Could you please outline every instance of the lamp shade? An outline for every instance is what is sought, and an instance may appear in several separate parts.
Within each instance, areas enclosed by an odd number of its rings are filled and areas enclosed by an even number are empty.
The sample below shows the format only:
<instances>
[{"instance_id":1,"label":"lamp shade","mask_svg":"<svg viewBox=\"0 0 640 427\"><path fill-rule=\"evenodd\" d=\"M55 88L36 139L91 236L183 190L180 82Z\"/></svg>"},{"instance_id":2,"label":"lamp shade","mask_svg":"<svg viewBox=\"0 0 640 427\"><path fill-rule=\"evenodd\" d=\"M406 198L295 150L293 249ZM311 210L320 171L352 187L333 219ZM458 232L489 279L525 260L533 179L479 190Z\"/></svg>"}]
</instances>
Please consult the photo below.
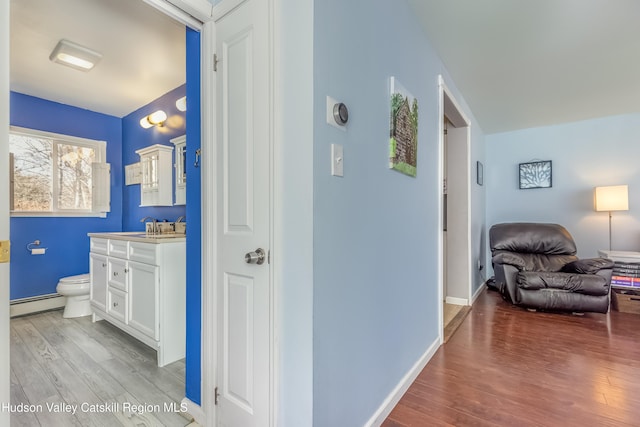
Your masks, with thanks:
<instances>
[{"instance_id":1,"label":"lamp shade","mask_svg":"<svg viewBox=\"0 0 640 427\"><path fill-rule=\"evenodd\" d=\"M596 211L624 211L629 210L628 203L628 185L618 185L616 186L612 186L596 187L594 193L594 203Z\"/></svg>"}]
</instances>

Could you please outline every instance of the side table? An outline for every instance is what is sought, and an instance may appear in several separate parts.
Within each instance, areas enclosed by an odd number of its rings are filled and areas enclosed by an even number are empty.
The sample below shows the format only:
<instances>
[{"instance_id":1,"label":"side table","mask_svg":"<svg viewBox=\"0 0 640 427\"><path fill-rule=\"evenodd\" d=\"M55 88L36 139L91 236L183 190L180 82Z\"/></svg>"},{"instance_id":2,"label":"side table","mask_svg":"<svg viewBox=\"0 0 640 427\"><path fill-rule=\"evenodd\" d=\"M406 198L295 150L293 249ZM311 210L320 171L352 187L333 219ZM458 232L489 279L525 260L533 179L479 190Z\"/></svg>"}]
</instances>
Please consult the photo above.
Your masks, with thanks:
<instances>
[{"instance_id":1,"label":"side table","mask_svg":"<svg viewBox=\"0 0 640 427\"><path fill-rule=\"evenodd\" d=\"M640 314L640 252L628 251L598 250L598 256L610 259L615 263L613 276L611 287L611 308L616 311Z\"/></svg>"}]
</instances>

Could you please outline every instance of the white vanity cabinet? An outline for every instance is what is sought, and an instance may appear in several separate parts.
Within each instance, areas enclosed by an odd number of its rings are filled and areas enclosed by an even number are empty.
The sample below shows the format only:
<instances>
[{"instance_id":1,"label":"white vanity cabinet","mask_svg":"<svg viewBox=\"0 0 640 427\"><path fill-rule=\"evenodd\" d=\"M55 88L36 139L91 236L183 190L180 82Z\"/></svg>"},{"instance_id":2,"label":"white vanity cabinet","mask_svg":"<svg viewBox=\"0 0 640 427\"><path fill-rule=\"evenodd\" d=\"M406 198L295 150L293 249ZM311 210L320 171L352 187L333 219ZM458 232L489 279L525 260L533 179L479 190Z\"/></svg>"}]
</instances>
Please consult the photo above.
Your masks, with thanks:
<instances>
[{"instance_id":1,"label":"white vanity cabinet","mask_svg":"<svg viewBox=\"0 0 640 427\"><path fill-rule=\"evenodd\" d=\"M159 328L159 281L160 277L159 267L154 265L145 264L133 261L129 262L129 275L131 282L137 285L132 286L128 294L130 310L129 325L149 337L155 340L160 339Z\"/></svg>"},{"instance_id":2,"label":"white vanity cabinet","mask_svg":"<svg viewBox=\"0 0 640 427\"><path fill-rule=\"evenodd\" d=\"M91 241L90 266L91 282L91 304L94 311L94 321L104 319L157 350L157 359L159 367L183 358L185 354L186 318L186 278L185 239L128 238L121 233L110 238L107 233L90 233Z\"/></svg>"},{"instance_id":3,"label":"white vanity cabinet","mask_svg":"<svg viewBox=\"0 0 640 427\"><path fill-rule=\"evenodd\" d=\"M92 239L91 243L92 243L90 255L90 271L91 283L90 296L93 306L103 311L106 311L107 297L107 281L108 275L107 264L107 240L103 239Z\"/></svg>"},{"instance_id":4,"label":"white vanity cabinet","mask_svg":"<svg viewBox=\"0 0 640 427\"><path fill-rule=\"evenodd\" d=\"M175 171L175 205L186 205L186 135L183 135L172 139L169 141L175 145L175 161L174 165Z\"/></svg>"},{"instance_id":5,"label":"white vanity cabinet","mask_svg":"<svg viewBox=\"0 0 640 427\"><path fill-rule=\"evenodd\" d=\"M141 201L140 206L173 206L173 198L172 157L173 147L160 144L157 144L135 151L140 156L141 174Z\"/></svg>"}]
</instances>

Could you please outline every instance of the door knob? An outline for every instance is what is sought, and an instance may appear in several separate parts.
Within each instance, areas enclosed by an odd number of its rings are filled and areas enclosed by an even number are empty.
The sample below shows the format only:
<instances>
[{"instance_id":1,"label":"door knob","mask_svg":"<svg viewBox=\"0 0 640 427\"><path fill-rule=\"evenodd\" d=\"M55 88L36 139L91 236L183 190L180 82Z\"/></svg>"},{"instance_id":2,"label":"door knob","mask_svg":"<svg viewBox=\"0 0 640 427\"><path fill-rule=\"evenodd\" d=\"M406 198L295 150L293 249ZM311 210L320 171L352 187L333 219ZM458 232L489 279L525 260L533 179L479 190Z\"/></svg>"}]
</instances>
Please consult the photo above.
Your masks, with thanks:
<instances>
[{"instance_id":1,"label":"door knob","mask_svg":"<svg viewBox=\"0 0 640 427\"><path fill-rule=\"evenodd\" d=\"M266 254L264 250L261 248L259 248L252 252L248 252L245 256L245 262L249 264L255 264L260 265L264 263Z\"/></svg>"}]
</instances>

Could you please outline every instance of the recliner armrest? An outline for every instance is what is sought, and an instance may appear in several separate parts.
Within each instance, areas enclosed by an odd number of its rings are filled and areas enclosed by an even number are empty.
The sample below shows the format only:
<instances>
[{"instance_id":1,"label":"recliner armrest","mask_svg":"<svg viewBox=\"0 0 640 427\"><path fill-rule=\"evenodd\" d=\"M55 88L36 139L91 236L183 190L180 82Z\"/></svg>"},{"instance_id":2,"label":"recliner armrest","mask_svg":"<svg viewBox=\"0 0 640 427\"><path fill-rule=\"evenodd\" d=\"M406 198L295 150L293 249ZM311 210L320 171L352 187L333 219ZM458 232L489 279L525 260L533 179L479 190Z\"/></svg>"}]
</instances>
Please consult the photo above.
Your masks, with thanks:
<instances>
[{"instance_id":1,"label":"recliner armrest","mask_svg":"<svg viewBox=\"0 0 640 427\"><path fill-rule=\"evenodd\" d=\"M583 274L595 274L599 271L605 269L612 269L615 263L611 260L606 258L584 258L586 259L581 259L568 263L563 266L561 270L562 272Z\"/></svg>"},{"instance_id":2,"label":"recliner armrest","mask_svg":"<svg viewBox=\"0 0 640 427\"><path fill-rule=\"evenodd\" d=\"M523 257L516 253L510 252L501 252L492 257L492 264L503 264L510 265L515 267L521 271L525 269L527 264L526 260Z\"/></svg>"}]
</instances>

